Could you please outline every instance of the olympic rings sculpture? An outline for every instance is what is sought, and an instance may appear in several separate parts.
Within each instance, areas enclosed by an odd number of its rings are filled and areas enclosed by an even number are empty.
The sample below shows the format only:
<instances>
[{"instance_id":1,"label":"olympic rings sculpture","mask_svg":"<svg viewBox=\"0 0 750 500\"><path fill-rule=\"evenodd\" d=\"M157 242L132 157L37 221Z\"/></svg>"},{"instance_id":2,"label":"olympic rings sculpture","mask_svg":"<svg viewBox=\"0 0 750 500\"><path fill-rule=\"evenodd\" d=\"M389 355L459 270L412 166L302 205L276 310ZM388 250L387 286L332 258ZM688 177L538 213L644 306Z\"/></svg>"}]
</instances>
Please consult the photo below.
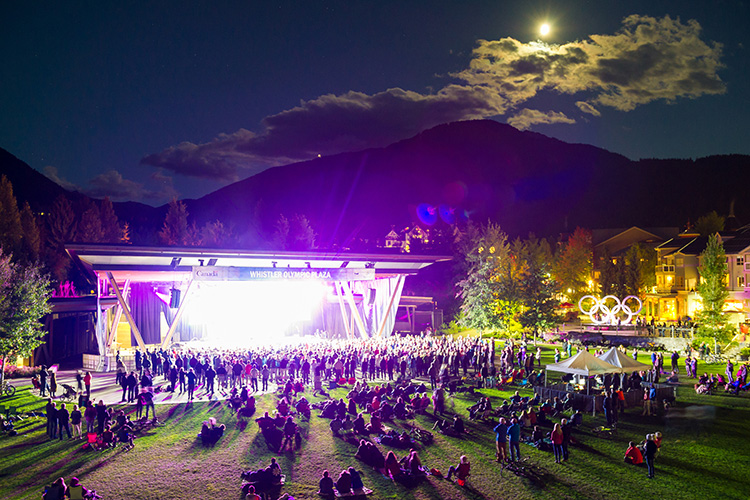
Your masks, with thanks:
<instances>
[{"instance_id":1,"label":"olympic rings sculpture","mask_svg":"<svg viewBox=\"0 0 750 500\"><path fill-rule=\"evenodd\" d=\"M630 324L633 318L641 312L643 305L640 299L636 296L631 295L624 298L622 301L617 297L613 295L608 295L600 299L592 295L588 295L581 298L578 305L580 310L583 314L588 315L592 322L597 325L613 325L618 323L618 313L627 316L622 320L622 324ZM584 309L584 301L589 298L593 302L592 306L587 310ZM632 299L637 303L638 308L634 311L627 303Z\"/></svg>"}]
</instances>

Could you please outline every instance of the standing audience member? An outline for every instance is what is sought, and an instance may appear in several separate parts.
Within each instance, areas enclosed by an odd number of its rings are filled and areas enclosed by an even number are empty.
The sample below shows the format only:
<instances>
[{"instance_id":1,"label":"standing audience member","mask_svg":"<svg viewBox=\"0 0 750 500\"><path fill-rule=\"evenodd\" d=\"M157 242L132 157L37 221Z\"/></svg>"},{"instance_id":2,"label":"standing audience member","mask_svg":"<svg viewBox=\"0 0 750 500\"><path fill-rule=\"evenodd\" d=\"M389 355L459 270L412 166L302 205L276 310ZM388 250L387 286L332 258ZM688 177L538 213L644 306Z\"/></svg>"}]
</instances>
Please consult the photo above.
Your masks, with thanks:
<instances>
[{"instance_id":1,"label":"standing audience member","mask_svg":"<svg viewBox=\"0 0 750 500\"><path fill-rule=\"evenodd\" d=\"M57 415L57 410L56 405L52 401L51 396L45 406L45 412L47 420L47 433L51 440L56 438L57 432L57 426L58 422Z\"/></svg>"},{"instance_id":2,"label":"standing audience member","mask_svg":"<svg viewBox=\"0 0 750 500\"><path fill-rule=\"evenodd\" d=\"M60 403L60 407L57 411L57 416L59 427L59 440L62 441L63 437L63 430L67 431L68 439L71 439L70 422L70 415L64 403Z\"/></svg>"},{"instance_id":3,"label":"standing audience member","mask_svg":"<svg viewBox=\"0 0 750 500\"><path fill-rule=\"evenodd\" d=\"M499 420L499 424L493 429L496 434L496 461L501 462L507 460L507 432L508 428L506 419L502 417Z\"/></svg>"},{"instance_id":4,"label":"standing audience member","mask_svg":"<svg viewBox=\"0 0 750 500\"><path fill-rule=\"evenodd\" d=\"M550 435L550 440L551 438L555 459L555 463L561 463L562 459L562 452L563 432L559 424L555 423L552 431Z\"/></svg>"},{"instance_id":5,"label":"standing audience member","mask_svg":"<svg viewBox=\"0 0 750 500\"><path fill-rule=\"evenodd\" d=\"M83 378L84 386L85 384L87 398L90 398L91 394L91 384L92 378L91 373L87 371Z\"/></svg>"},{"instance_id":6,"label":"standing audience member","mask_svg":"<svg viewBox=\"0 0 750 500\"><path fill-rule=\"evenodd\" d=\"M50 370L49 375L49 392L51 397L54 398L56 397L57 385L56 374L54 371Z\"/></svg>"},{"instance_id":7,"label":"standing audience member","mask_svg":"<svg viewBox=\"0 0 750 500\"><path fill-rule=\"evenodd\" d=\"M95 433L96 431L95 424L97 416L97 411L93 405L92 401L87 401L86 406L84 412L84 419L86 420L87 428L87 433Z\"/></svg>"},{"instance_id":8,"label":"standing audience member","mask_svg":"<svg viewBox=\"0 0 750 500\"><path fill-rule=\"evenodd\" d=\"M648 469L648 477L653 478L655 473L654 464L655 455L658 449L658 448L654 440L654 434L650 434L646 436L645 451L644 456Z\"/></svg>"},{"instance_id":9,"label":"standing audience member","mask_svg":"<svg viewBox=\"0 0 750 500\"><path fill-rule=\"evenodd\" d=\"M70 420L73 432L74 438L78 439L82 437L82 414L80 410L78 405L74 405L73 409L70 413Z\"/></svg>"},{"instance_id":10,"label":"standing audience member","mask_svg":"<svg viewBox=\"0 0 750 500\"><path fill-rule=\"evenodd\" d=\"M511 421L511 425L508 428L508 436L510 451L510 457L511 461L520 460L520 426L517 419L513 418Z\"/></svg>"},{"instance_id":11,"label":"standing audience member","mask_svg":"<svg viewBox=\"0 0 750 500\"><path fill-rule=\"evenodd\" d=\"M102 434L104 430L105 424L107 422L108 418L107 408L104 403L103 400L99 400L99 401L96 407L97 431L98 434Z\"/></svg>"}]
</instances>

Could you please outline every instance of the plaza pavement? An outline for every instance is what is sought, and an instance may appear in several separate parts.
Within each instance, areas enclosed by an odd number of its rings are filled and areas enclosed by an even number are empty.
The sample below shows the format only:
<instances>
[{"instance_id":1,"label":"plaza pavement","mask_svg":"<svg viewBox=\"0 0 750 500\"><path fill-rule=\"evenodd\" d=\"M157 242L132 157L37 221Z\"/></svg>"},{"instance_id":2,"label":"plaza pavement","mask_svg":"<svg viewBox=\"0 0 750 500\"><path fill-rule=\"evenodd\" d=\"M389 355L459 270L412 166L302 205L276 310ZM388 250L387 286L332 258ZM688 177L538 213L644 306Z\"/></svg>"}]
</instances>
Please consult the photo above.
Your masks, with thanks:
<instances>
[{"instance_id":1,"label":"plaza pavement","mask_svg":"<svg viewBox=\"0 0 750 500\"><path fill-rule=\"evenodd\" d=\"M92 378L90 399L96 404L100 399L107 405L122 404L122 389L120 385L115 383L116 377L116 372L91 372ZM154 404L175 404L188 402L187 392L180 394L178 390L173 393L166 391L170 383L162 376L153 376L154 398ZM227 399L230 389L225 391L218 388L218 378L215 382L215 393L211 395L207 393L205 384L196 385L193 402L209 402ZM79 370L58 370L57 375L58 388L56 401L61 401L60 397L65 391L61 384L68 384L75 389L77 388L76 375ZM269 381L269 391L249 393L256 396L266 393L276 391L278 385ZM131 403L134 407L136 403ZM35 390L36 395L39 392Z\"/></svg>"}]
</instances>

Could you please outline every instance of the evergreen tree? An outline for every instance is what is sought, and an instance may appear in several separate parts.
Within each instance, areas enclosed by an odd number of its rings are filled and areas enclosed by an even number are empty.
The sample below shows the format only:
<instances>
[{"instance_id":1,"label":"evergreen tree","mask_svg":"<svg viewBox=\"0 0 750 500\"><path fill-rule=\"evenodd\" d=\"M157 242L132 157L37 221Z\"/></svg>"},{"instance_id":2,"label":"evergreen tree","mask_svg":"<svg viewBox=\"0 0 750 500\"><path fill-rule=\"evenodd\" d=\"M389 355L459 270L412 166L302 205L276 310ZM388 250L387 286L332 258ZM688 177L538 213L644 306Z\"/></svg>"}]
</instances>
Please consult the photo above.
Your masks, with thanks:
<instances>
[{"instance_id":1,"label":"evergreen tree","mask_svg":"<svg viewBox=\"0 0 750 500\"><path fill-rule=\"evenodd\" d=\"M119 243L122 241L123 233L123 229L116 214L112 203L109 197L105 197L102 201L99 209L101 230L101 241L107 243Z\"/></svg>"},{"instance_id":2,"label":"evergreen tree","mask_svg":"<svg viewBox=\"0 0 750 500\"><path fill-rule=\"evenodd\" d=\"M702 236L709 236L724 230L725 222L725 218L718 215L716 211L713 211L698 218L695 225L695 230Z\"/></svg>"},{"instance_id":3,"label":"evergreen tree","mask_svg":"<svg viewBox=\"0 0 750 500\"><path fill-rule=\"evenodd\" d=\"M271 238L275 249L280 250L287 250L286 246L289 238L290 228L290 223L286 216L282 214L280 214L275 225L275 230L273 236Z\"/></svg>"},{"instance_id":4,"label":"evergreen tree","mask_svg":"<svg viewBox=\"0 0 750 500\"><path fill-rule=\"evenodd\" d=\"M54 202L48 219L49 223L50 244L54 248L63 248L65 243L74 241L76 236L77 228L76 218L73 206L69 199L63 195L59 195Z\"/></svg>"},{"instance_id":5,"label":"evergreen tree","mask_svg":"<svg viewBox=\"0 0 750 500\"><path fill-rule=\"evenodd\" d=\"M102 224L100 211L94 200L85 200L85 207L81 215L81 218L77 226L76 241L87 243L99 243L103 242Z\"/></svg>"},{"instance_id":6,"label":"evergreen tree","mask_svg":"<svg viewBox=\"0 0 750 500\"><path fill-rule=\"evenodd\" d=\"M517 314L520 305L513 297L512 290L505 278L514 274L515 263L511 261L510 246L507 241L507 236L498 225L488 222L487 225L478 227L471 223L457 245L459 256L459 278L457 282L458 295L462 301L462 321L466 326L480 330L491 329L508 328Z\"/></svg>"},{"instance_id":7,"label":"evergreen tree","mask_svg":"<svg viewBox=\"0 0 750 500\"><path fill-rule=\"evenodd\" d=\"M0 180L0 246L4 248L11 253L17 253L21 251L22 247L23 231L20 214L15 196L14 196L12 184L4 174Z\"/></svg>"},{"instance_id":8,"label":"evergreen tree","mask_svg":"<svg viewBox=\"0 0 750 500\"><path fill-rule=\"evenodd\" d=\"M77 226L75 214L72 203L64 195L60 195L54 202L48 218L48 237L46 241L46 262L56 282L65 282L68 278L68 272L71 263L70 259L65 250L64 245L69 242L75 241Z\"/></svg>"},{"instance_id":9,"label":"evergreen tree","mask_svg":"<svg viewBox=\"0 0 750 500\"><path fill-rule=\"evenodd\" d=\"M21 222L23 233L23 237L22 252L25 257L25 262L38 262L40 257L41 247L41 239L40 230L35 217L31 210L29 203L25 202L21 212Z\"/></svg>"},{"instance_id":10,"label":"evergreen tree","mask_svg":"<svg viewBox=\"0 0 750 500\"><path fill-rule=\"evenodd\" d=\"M592 236L590 231L577 227L564 244L558 250L551 272L556 281L560 286L562 292L566 294L571 302L577 302L589 289L589 283L593 269L593 259Z\"/></svg>"},{"instance_id":11,"label":"evergreen tree","mask_svg":"<svg viewBox=\"0 0 750 500\"><path fill-rule=\"evenodd\" d=\"M284 214L280 214L275 226L275 230L272 237L274 249L283 250L302 251L315 249L316 234L306 216L300 214L296 214L289 220Z\"/></svg>"},{"instance_id":12,"label":"evergreen tree","mask_svg":"<svg viewBox=\"0 0 750 500\"><path fill-rule=\"evenodd\" d=\"M188 212L185 204L181 201L174 199L169 203L168 210L162 228L159 233L159 237L162 243L169 246L194 246L199 243L196 226L188 224Z\"/></svg>"},{"instance_id":13,"label":"evergreen tree","mask_svg":"<svg viewBox=\"0 0 750 500\"><path fill-rule=\"evenodd\" d=\"M226 247L234 243L235 241L231 232L220 220L214 220L216 221L206 223L201 230L200 242L202 246L214 248L219 248Z\"/></svg>"},{"instance_id":14,"label":"evergreen tree","mask_svg":"<svg viewBox=\"0 0 750 500\"><path fill-rule=\"evenodd\" d=\"M46 314L50 312L51 308L47 302L50 295L50 284L48 278L42 275L38 267L32 266L23 266L11 262L11 256L6 254L0 248L0 358L3 367L9 359L18 356L27 356L37 347L42 344L45 332L39 320ZM0 374L0 381L4 376L4 369Z\"/></svg>"},{"instance_id":15,"label":"evergreen tree","mask_svg":"<svg viewBox=\"0 0 750 500\"><path fill-rule=\"evenodd\" d=\"M524 243L519 256L525 261L525 268L521 277L521 296L523 304L523 310L519 317L519 321L525 329L532 331L535 343L538 334L551 329L561 322L561 317L556 313L560 303L555 297L557 290L557 283L551 278L550 265L552 253L549 245L546 240L540 240L531 235Z\"/></svg>"},{"instance_id":16,"label":"evergreen tree","mask_svg":"<svg viewBox=\"0 0 750 500\"><path fill-rule=\"evenodd\" d=\"M697 291L702 300L703 310L699 313L700 329L703 334L721 338L724 334L723 327L725 323L723 312L725 302L729 294L727 287L727 261L720 235L717 233L710 236L705 250L701 253L699 270L700 276L700 282L697 287Z\"/></svg>"}]
</instances>

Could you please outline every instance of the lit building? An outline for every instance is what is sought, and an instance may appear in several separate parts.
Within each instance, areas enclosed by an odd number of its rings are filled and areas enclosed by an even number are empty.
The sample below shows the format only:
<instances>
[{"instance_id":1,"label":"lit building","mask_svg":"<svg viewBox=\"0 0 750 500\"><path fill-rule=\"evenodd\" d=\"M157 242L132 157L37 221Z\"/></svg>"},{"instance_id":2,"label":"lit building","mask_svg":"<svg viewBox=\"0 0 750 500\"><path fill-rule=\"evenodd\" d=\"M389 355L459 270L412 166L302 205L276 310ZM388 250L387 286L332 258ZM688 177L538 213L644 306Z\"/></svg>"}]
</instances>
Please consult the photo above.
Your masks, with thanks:
<instances>
[{"instance_id":1,"label":"lit building","mask_svg":"<svg viewBox=\"0 0 750 500\"><path fill-rule=\"evenodd\" d=\"M655 270L656 276L656 287L647 295L644 314L653 318L657 321L675 321L689 318L694 319L702 307L701 299L697 292L697 286L700 282L700 255L706 248L708 237L703 237L694 233L684 232L657 247L658 263ZM722 234L722 240L727 259L727 287L730 293L725 305L725 310L729 315L729 321L736 324L747 321L750 317L750 264L750 227L733 233Z\"/></svg>"}]
</instances>

